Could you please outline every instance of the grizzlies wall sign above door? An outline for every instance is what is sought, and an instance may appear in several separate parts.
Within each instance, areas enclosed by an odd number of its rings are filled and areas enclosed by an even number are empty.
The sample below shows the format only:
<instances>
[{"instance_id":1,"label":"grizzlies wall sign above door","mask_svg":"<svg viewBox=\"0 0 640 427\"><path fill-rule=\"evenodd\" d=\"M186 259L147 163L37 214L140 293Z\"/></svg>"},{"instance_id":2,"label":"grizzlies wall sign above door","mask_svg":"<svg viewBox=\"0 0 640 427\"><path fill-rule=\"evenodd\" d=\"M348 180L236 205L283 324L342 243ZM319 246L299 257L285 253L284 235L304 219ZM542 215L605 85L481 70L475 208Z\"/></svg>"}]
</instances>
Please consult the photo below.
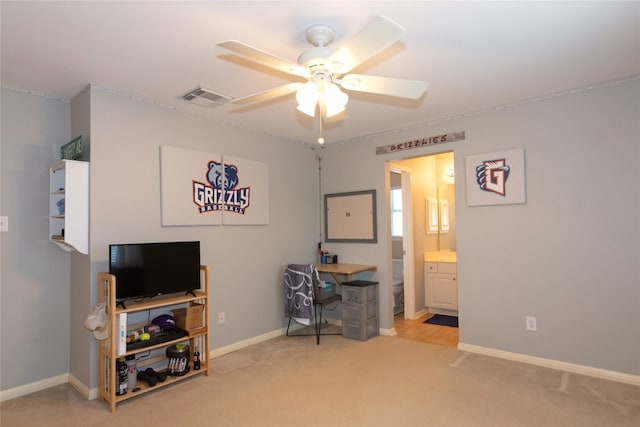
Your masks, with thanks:
<instances>
[{"instance_id":1,"label":"grizzlies wall sign above door","mask_svg":"<svg viewBox=\"0 0 640 427\"><path fill-rule=\"evenodd\" d=\"M214 153L202 152L167 146L160 146L162 226L191 225L220 225L269 224L268 166L264 163Z\"/></svg>"}]
</instances>

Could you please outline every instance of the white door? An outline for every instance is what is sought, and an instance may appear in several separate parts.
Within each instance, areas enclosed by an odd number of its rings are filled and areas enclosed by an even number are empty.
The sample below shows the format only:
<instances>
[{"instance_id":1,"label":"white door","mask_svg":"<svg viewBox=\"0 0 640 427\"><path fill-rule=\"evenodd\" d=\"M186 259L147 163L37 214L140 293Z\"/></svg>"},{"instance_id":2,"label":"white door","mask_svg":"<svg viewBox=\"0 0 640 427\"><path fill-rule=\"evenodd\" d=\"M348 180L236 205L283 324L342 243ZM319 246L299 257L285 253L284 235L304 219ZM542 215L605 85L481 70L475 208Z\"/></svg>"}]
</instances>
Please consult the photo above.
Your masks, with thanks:
<instances>
[{"instance_id":1,"label":"white door","mask_svg":"<svg viewBox=\"0 0 640 427\"><path fill-rule=\"evenodd\" d=\"M405 166L393 163L390 166L392 170L401 173L402 203L403 229L403 250L404 304L404 319L415 319L416 310L414 253L413 216L410 179L411 181L410 169Z\"/></svg>"}]
</instances>

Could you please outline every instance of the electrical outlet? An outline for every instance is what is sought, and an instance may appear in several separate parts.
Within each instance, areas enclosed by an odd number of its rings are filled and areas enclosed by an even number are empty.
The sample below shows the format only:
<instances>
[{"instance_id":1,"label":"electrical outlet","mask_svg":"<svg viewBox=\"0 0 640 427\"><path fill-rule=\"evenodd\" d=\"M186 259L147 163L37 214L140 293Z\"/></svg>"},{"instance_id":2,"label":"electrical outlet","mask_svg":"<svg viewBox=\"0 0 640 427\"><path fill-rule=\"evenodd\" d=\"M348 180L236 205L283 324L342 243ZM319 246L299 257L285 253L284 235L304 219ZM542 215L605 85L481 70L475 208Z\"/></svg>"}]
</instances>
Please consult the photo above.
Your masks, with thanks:
<instances>
[{"instance_id":1,"label":"electrical outlet","mask_svg":"<svg viewBox=\"0 0 640 427\"><path fill-rule=\"evenodd\" d=\"M218 323L220 324L224 324L225 322L225 313L223 312L219 312L218 315Z\"/></svg>"},{"instance_id":2,"label":"electrical outlet","mask_svg":"<svg viewBox=\"0 0 640 427\"><path fill-rule=\"evenodd\" d=\"M8 230L8 217L6 216L0 216L0 231L3 232L7 232Z\"/></svg>"},{"instance_id":3,"label":"electrical outlet","mask_svg":"<svg viewBox=\"0 0 640 427\"><path fill-rule=\"evenodd\" d=\"M535 316L526 316L526 329L529 331L537 331L537 320Z\"/></svg>"}]
</instances>

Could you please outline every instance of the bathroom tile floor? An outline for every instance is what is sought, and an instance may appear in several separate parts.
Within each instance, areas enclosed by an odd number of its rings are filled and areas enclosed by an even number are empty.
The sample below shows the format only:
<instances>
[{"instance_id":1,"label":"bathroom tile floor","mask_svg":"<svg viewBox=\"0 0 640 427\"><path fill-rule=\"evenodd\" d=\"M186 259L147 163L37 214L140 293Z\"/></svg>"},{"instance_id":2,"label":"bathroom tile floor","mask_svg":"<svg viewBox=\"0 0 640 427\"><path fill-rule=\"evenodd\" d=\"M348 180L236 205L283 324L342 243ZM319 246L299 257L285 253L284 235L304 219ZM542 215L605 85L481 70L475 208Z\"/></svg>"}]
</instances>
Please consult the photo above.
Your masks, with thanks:
<instances>
[{"instance_id":1,"label":"bathroom tile floor","mask_svg":"<svg viewBox=\"0 0 640 427\"><path fill-rule=\"evenodd\" d=\"M429 343L446 347L456 348L459 340L459 332L458 328L445 326L426 324L422 322L434 315L432 314L427 314L412 320L403 319L405 314L401 313L394 316L394 327L399 337L421 342Z\"/></svg>"}]
</instances>

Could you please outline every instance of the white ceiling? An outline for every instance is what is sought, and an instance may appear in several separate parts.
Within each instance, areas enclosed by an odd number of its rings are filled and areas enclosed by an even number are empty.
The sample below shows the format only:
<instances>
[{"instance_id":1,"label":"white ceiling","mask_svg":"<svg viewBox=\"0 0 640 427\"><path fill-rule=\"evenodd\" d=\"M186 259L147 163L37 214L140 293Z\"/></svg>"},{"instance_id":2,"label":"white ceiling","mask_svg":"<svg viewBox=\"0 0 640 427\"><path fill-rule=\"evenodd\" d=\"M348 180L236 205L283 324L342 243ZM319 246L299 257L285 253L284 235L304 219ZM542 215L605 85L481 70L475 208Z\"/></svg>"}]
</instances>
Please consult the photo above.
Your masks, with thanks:
<instances>
[{"instance_id":1,"label":"white ceiling","mask_svg":"<svg viewBox=\"0 0 640 427\"><path fill-rule=\"evenodd\" d=\"M182 101L182 95L200 85L236 98L265 90L296 80L290 76L260 67L217 46L218 42L235 39L295 62L299 54L311 47L305 40L305 29L312 24L328 24L337 31L333 47L350 38L375 15L386 15L407 29L406 37L352 72L429 81L427 95L416 101L351 92L345 118L325 125L326 143L351 141L372 135L446 119L451 117L640 74L640 2L532 2L324 1L238 1L46 2L1 1L1 86L69 100L89 83L127 95L257 131L307 143L316 141L319 123L295 110L295 97L291 95L266 104L241 107L227 104L210 109Z\"/></svg>"}]
</instances>

